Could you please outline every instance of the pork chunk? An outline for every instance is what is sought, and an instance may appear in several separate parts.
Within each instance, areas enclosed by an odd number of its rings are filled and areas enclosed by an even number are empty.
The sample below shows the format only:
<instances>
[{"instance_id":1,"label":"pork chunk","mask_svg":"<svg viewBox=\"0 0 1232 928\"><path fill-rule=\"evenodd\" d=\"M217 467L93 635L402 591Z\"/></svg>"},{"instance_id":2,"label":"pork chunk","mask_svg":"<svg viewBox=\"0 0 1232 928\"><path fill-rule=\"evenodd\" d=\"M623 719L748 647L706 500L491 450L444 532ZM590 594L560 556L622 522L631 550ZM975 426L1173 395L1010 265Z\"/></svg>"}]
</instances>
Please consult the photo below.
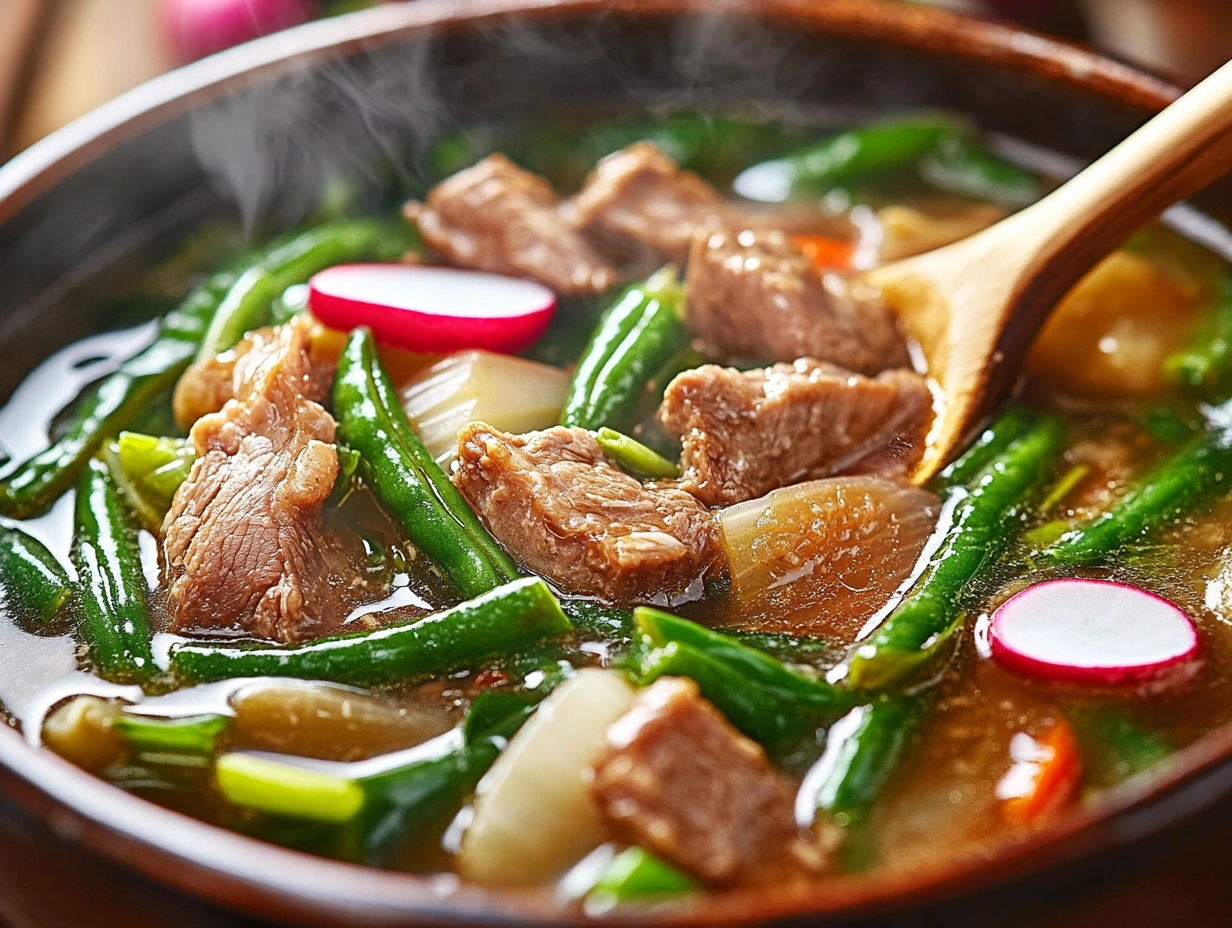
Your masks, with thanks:
<instances>
[{"instance_id":1,"label":"pork chunk","mask_svg":"<svg viewBox=\"0 0 1232 928\"><path fill-rule=\"evenodd\" d=\"M562 294L595 294L607 290L617 281L618 273L562 212L557 196L544 179L519 168L502 155L496 154L438 184L429 194L425 204L411 203L406 208L407 217L416 222L425 240L455 266L534 278Z\"/></svg>"},{"instance_id":2,"label":"pork chunk","mask_svg":"<svg viewBox=\"0 0 1232 928\"><path fill-rule=\"evenodd\" d=\"M534 572L546 577L567 592L598 596L612 602L668 599L698 583L718 560L714 524L708 512L690 495L678 489L647 487L609 463L591 434L583 429L558 427L515 437L481 423L473 423L459 432L459 454L454 482L499 542Z\"/></svg>"},{"instance_id":3,"label":"pork chunk","mask_svg":"<svg viewBox=\"0 0 1232 928\"><path fill-rule=\"evenodd\" d=\"M200 417L219 411L235 394L235 370L240 358L252 348L255 340L267 338L268 330L257 330L245 336L233 349L191 364L178 381L173 397L173 412L180 427L188 430ZM309 382L304 383L304 395L316 400L326 396L332 384L337 361L338 349L335 340L324 333L330 332L317 322L300 323L307 326Z\"/></svg>"},{"instance_id":4,"label":"pork chunk","mask_svg":"<svg viewBox=\"0 0 1232 928\"><path fill-rule=\"evenodd\" d=\"M340 597L328 582L319 514L338 473L334 419L318 404L320 379L310 370L308 342L311 322L301 318L282 327L254 332L246 349L234 362L231 397L219 411L199 418L189 434L198 456L188 478L177 492L163 526L164 565L169 577L169 612L172 631L244 633L283 641L305 639L333 629L343 620Z\"/></svg>"},{"instance_id":5,"label":"pork chunk","mask_svg":"<svg viewBox=\"0 0 1232 928\"><path fill-rule=\"evenodd\" d=\"M240 350L245 350L250 343L246 340L235 350L194 363L186 370L177 383L173 396L173 411L177 424L184 429L189 429L201 417L220 410L233 395L233 383L235 366Z\"/></svg>"},{"instance_id":6,"label":"pork chunk","mask_svg":"<svg viewBox=\"0 0 1232 928\"><path fill-rule=\"evenodd\" d=\"M825 871L834 841L833 829L824 825L811 835L799 832L794 819L794 791L788 781L771 766L762 748L739 732L703 697L690 679L664 677L642 692L633 708L609 728L607 749L596 765L590 793L613 834L648 849L709 884L780 882Z\"/></svg>"},{"instance_id":7,"label":"pork chunk","mask_svg":"<svg viewBox=\"0 0 1232 928\"><path fill-rule=\"evenodd\" d=\"M571 203L573 218L577 224L607 236L630 241L651 251L661 264L665 260L685 263L695 229L730 212L719 193L697 175L679 168L674 161L649 142L640 142L604 158Z\"/></svg>"},{"instance_id":8,"label":"pork chunk","mask_svg":"<svg viewBox=\"0 0 1232 928\"><path fill-rule=\"evenodd\" d=\"M866 374L908 364L908 353L890 312L870 294L853 291L842 278L832 274L822 278L808 259L793 247L785 233L773 231L701 229L693 239L687 275L689 325L695 334L720 352L730 356L769 362L811 357Z\"/></svg>"},{"instance_id":9,"label":"pork chunk","mask_svg":"<svg viewBox=\"0 0 1232 928\"><path fill-rule=\"evenodd\" d=\"M681 486L708 506L724 506L761 496L777 487L845 472L900 476L919 459L932 417L932 398L924 377L900 368L871 378L806 358L746 372L710 364L678 375L667 388L658 416L669 433L683 441Z\"/></svg>"}]
</instances>

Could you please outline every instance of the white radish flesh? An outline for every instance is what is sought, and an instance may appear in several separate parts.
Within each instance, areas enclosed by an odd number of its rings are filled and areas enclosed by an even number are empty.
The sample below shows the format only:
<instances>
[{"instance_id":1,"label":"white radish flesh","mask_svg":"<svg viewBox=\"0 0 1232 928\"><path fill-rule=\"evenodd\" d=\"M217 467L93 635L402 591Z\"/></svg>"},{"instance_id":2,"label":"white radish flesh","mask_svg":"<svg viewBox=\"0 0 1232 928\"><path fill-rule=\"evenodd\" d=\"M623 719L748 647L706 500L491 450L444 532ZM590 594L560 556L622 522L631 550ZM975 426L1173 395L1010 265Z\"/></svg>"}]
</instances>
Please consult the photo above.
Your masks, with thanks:
<instances>
[{"instance_id":1,"label":"white radish flesh","mask_svg":"<svg viewBox=\"0 0 1232 928\"><path fill-rule=\"evenodd\" d=\"M357 264L337 266L317 274L310 280L309 309L325 326L345 331L361 326L369 326L379 344L424 353L446 353L473 348L513 354L532 345L545 331L556 308L556 295L537 282L494 274L420 265L390 264Z\"/></svg>"},{"instance_id":2,"label":"white radish flesh","mask_svg":"<svg viewBox=\"0 0 1232 928\"><path fill-rule=\"evenodd\" d=\"M1166 599L1127 584L1092 579L1065 579L1039 583L1011 597L994 612L990 626L991 653L998 662L1017 673L1048 679L1106 685L1149 682L1191 665L1201 647L1196 625L1181 609Z\"/></svg>"},{"instance_id":3,"label":"white radish flesh","mask_svg":"<svg viewBox=\"0 0 1232 928\"><path fill-rule=\"evenodd\" d=\"M538 885L555 879L607 838L588 792L588 778L607 741L607 728L630 708L634 700L634 690L615 672L586 668L560 686L547 698L512 740L479 785L471 823L463 838L457 862L459 871L468 879L499 885Z\"/></svg>"}]
</instances>

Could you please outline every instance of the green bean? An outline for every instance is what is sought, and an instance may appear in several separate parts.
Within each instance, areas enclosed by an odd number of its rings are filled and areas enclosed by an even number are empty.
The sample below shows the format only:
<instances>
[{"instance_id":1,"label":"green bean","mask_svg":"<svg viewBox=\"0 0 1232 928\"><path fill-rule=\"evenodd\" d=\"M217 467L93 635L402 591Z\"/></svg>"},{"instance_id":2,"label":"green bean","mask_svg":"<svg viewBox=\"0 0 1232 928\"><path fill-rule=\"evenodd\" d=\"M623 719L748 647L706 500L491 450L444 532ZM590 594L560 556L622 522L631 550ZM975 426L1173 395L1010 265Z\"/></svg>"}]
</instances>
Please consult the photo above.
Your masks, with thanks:
<instances>
[{"instance_id":1,"label":"green bean","mask_svg":"<svg viewBox=\"0 0 1232 928\"><path fill-rule=\"evenodd\" d=\"M790 197L813 196L869 176L915 165L922 157L936 148L940 141L955 131L956 123L952 118L940 116L917 116L892 121L876 123L834 134L819 142L778 159L753 166L738 177L735 184L738 193L749 195L763 187L774 187L764 195L758 194L757 199L786 199Z\"/></svg>"},{"instance_id":2,"label":"green bean","mask_svg":"<svg viewBox=\"0 0 1232 928\"><path fill-rule=\"evenodd\" d=\"M816 788L817 806L831 814L836 824L847 826L862 820L866 815L900 761L905 749L913 737L919 721L920 701L882 695L876 702L858 708L831 728L829 738L838 741L835 745L828 744L823 762L826 775Z\"/></svg>"},{"instance_id":3,"label":"green bean","mask_svg":"<svg viewBox=\"0 0 1232 928\"><path fill-rule=\"evenodd\" d=\"M270 310L270 322L274 325L283 325L295 317L307 311L310 288L308 284L295 284L285 289L283 293L272 302Z\"/></svg>"},{"instance_id":4,"label":"green bean","mask_svg":"<svg viewBox=\"0 0 1232 928\"><path fill-rule=\"evenodd\" d=\"M1089 763L1088 786L1112 786L1161 763L1174 754L1174 747L1158 734L1145 728L1124 711L1112 709L1093 709L1074 714L1073 721L1076 732L1085 746L1084 757Z\"/></svg>"},{"instance_id":5,"label":"green bean","mask_svg":"<svg viewBox=\"0 0 1232 928\"><path fill-rule=\"evenodd\" d=\"M0 604L15 617L42 625L54 618L67 602L71 592L69 578L60 564L41 542L16 528L0 524Z\"/></svg>"},{"instance_id":6,"label":"green bean","mask_svg":"<svg viewBox=\"0 0 1232 928\"><path fill-rule=\"evenodd\" d=\"M1213 411L1207 433L1192 440L1134 484L1109 510L1063 535L1058 543L1041 553L1042 562L1069 565L1093 563L1124 547L1153 533L1204 500L1225 490L1232 475L1232 400Z\"/></svg>"},{"instance_id":7,"label":"green bean","mask_svg":"<svg viewBox=\"0 0 1232 928\"><path fill-rule=\"evenodd\" d=\"M1071 467L1052 485L1047 494L1039 504L1037 511L1039 515L1047 515L1057 506L1061 504L1073 491L1091 472L1090 466L1085 464L1076 464Z\"/></svg>"},{"instance_id":8,"label":"green bean","mask_svg":"<svg viewBox=\"0 0 1232 928\"><path fill-rule=\"evenodd\" d=\"M727 182L736 172L758 159L800 143L806 132L802 129L782 124L693 111L684 111L656 119L605 121L592 127L552 124L518 132L492 132L450 136L437 143L429 157L435 176L445 177L471 165L492 151L502 151L516 163L551 180L555 186L567 188L577 186L600 158L640 141L650 141L683 167L716 182Z\"/></svg>"},{"instance_id":9,"label":"green bean","mask_svg":"<svg viewBox=\"0 0 1232 928\"><path fill-rule=\"evenodd\" d=\"M595 433L596 440L602 450L625 472L640 479L671 479L679 476L679 468L673 463L639 442L613 429L603 427Z\"/></svg>"},{"instance_id":10,"label":"green bean","mask_svg":"<svg viewBox=\"0 0 1232 928\"><path fill-rule=\"evenodd\" d=\"M841 711L852 704L852 696L841 689L796 673L765 652L738 639L650 607L638 607L634 612L634 619L639 631L652 646L662 648L673 642L683 644L702 652L736 670L749 682L784 694L803 706L825 712Z\"/></svg>"},{"instance_id":11,"label":"green bean","mask_svg":"<svg viewBox=\"0 0 1232 928\"><path fill-rule=\"evenodd\" d=\"M439 568L442 574L464 597L475 597L519 576L516 565L491 536L413 431L400 404L394 386L381 363L371 331L363 327L351 333L340 359L334 386L334 404L340 443L360 453L359 473L392 518L403 527L410 540Z\"/></svg>"},{"instance_id":12,"label":"green bean","mask_svg":"<svg viewBox=\"0 0 1232 928\"><path fill-rule=\"evenodd\" d=\"M482 694L469 708L460 743L442 755L364 778L359 783L365 794L364 807L356 823L360 858L371 865L388 865L400 840L409 833L459 807L490 767L509 739L515 734L550 688L546 687L529 699L508 698L497 694Z\"/></svg>"},{"instance_id":13,"label":"green bean","mask_svg":"<svg viewBox=\"0 0 1232 928\"><path fill-rule=\"evenodd\" d=\"M562 609L575 625L607 640L631 638L633 632L633 615L630 609L607 605L592 600L574 599L562 599Z\"/></svg>"},{"instance_id":14,"label":"green bean","mask_svg":"<svg viewBox=\"0 0 1232 928\"><path fill-rule=\"evenodd\" d=\"M937 490L945 490L967 484L978 475L1013 442L1038 422L1038 416L1024 407L1013 407L1002 414L983 431L963 454L940 472L936 481Z\"/></svg>"},{"instance_id":15,"label":"green bean","mask_svg":"<svg viewBox=\"0 0 1232 928\"><path fill-rule=\"evenodd\" d=\"M585 905L587 914L594 915L621 904L667 895L674 895L697 890L700 886L694 879L639 846L632 846L619 853L609 861L586 896Z\"/></svg>"},{"instance_id":16,"label":"green bean","mask_svg":"<svg viewBox=\"0 0 1232 928\"><path fill-rule=\"evenodd\" d=\"M1159 443L1174 445L1192 437L1204 429L1204 422L1190 413L1165 404L1155 404L1142 411L1138 418L1138 424L1144 433Z\"/></svg>"},{"instance_id":17,"label":"green bean","mask_svg":"<svg viewBox=\"0 0 1232 928\"><path fill-rule=\"evenodd\" d=\"M1165 372L1172 381L1183 386L1206 391L1225 391L1232 382L1232 274L1224 273L1219 278L1216 300L1186 347L1168 358L1165 363Z\"/></svg>"},{"instance_id":18,"label":"green bean","mask_svg":"<svg viewBox=\"0 0 1232 928\"><path fill-rule=\"evenodd\" d=\"M693 679L704 697L713 703L736 728L771 749L783 747L807 735L816 725L806 720L793 699L783 693L763 688L743 677L738 670L699 649L677 642L671 642L664 647L652 650L643 662L637 674L640 683L649 684L664 676L681 676Z\"/></svg>"},{"instance_id":19,"label":"green bean","mask_svg":"<svg viewBox=\"0 0 1232 928\"><path fill-rule=\"evenodd\" d=\"M297 645L250 648L193 642L180 643L171 650L169 669L184 678L203 681L249 676L279 676L371 686L404 681L475 665L489 658L514 652L545 639L566 634L573 628L546 584L539 578L522 578L448 610L409 623Z\"/></svg>"},{"instance_id":20,"label":"green bean","mask_svg":"<svg viewBox=\"0 0 1232 928\"><path fill-rule=\"evenodd\" d=\"M415 247L416 240L410 226L400 221L358 219L334 221L304 232L271 250L239 277L218 306L196 352L197 360L208 359L236 345L245 333L268 323L272 305L292 285L305 283L317 271L348 262L394 260Z\"/></svg>"},{"instance_id":21,"label":"green bean","mask_svg":"<svg viewBox=\"0 0 1232 928\"><path fill-rule=\"evenodd\" d=\"M235 267L214 275L161 320L154 341L97 384L78 402L61 437L48 448L21 464L0 485L0 512L21 519L40 514L75 483L89 459L107 439L129 425L160 396L170 391L181 374L194 358L205 355L205 345L223 345L233 337L236 341L252 318L268 311L269 304L239 285L242 278L265 280L258 269L290 284L324 264L376 259L391 254L414 238L405 224L391 225L369 221L354 221L321 226L255 257L249 256ZM275 265L274 255L280 255L281 263ZM251 294L241 299L241 291Z\"/></svg>"},{"instance_id":22,"label":"green bean","mask_svg":"<svg viewBox=\"0 0 1232 928\"><path fill-rule=\"evenodd\" d=\"M457 808L534 708L533 702L495 693L484 693L471 705L463 727L408 753L417 757L383 772L357 777L314 771L240 754L226 755L218 760L218 782L225 796L235 804L291 819L321 822L334 826L332 831L314 836L319 849L323 845L337 856L378 866L391 865L400 840Z\"/></svg>"},{"instance_id":23,"label":"green bean","mask_svg":"<svg viewBox=\"0 0 1232 928\"><path fill-rule=\"evenodd\" d=\"M95 664L105 676L143 680L155 671L150 644L150 613L135 526L106 465L95 457L88 461L76 501L76 521L72 559L78 575L82 621L81 630Z\"/></svg>"},{"instance_id":24,"label":"green bean","mask_svg":"<svg viewBox=\"0 0 1232 928\"><path fill-rule=\"evenodd\" d=\"M978 144L970 132L954 131L942 136L935 147L924 155L920 163L920 174L928 182L945 192L1015 208L1021 208L1038 200L1044 194L1040 175L1009 162Z\"/></svg>"},{"instance_id":25,"label":"green bean","mask_svg":"<svg viewBox=\"0 0 1232 928\"><path fill-rule=\"evenodd\" d=\"M1064 428L1057 419L1045 419L1008 446L974 481L974 489L955 488L956 504L952 526L919 583L893 611L867 642L857 643L850 658L848 682L858 689L880 689L902 680L917 670L923 658L933 651L940 638L955 628L978 583L980 573L1007 548L1020 526L1022 507L1044 483L1063 448Z\"/></svg>"},{"instance_id":26,"label":"green bean","mask_svg":"<svg viewBox=\"0 0 1232 928\"><path fill-rule=\"evenodd\" d=\"M682 350L687 339L683 320L684 290L675 269L669 266L658 272L643 283L630 287L603 316L574 373L562 412L561 425L595 430L605 426L617 427L637 407L648 380Z\"/></svg>"},{"instance_id":27,"label":"green bean","mask_svg":"<svg viewBox=\"0 0 1232 928\"><path fill-rule=\"evenodd\" d=\"M0 511L18 518L27 518L41 513L75 483L85 465L105 439L117 433L154 400L169 389L191 361L213 313L239 274L231 271L216 274L161 320L155 340L92 388L77 405L62 436L47 449L24 462L0 484Z\"/></svg>"},{"instance_id":28,"label":"green bean","mask_svg":"<svg viewBox=\"0 0 1232 928\"><path fill-rule=\"evenodd\" d=\"M716 706L735 727L772 750L784 749L813 734L820 725L855 704L854 696L826 683L798 675L771 657L730 637L652 609L636 609L637 623L644 633L643 650L632 655L632 676L645 685L663 676L683 676L693 679L702 694Z\"/></svg>"},{"instance_id":29,"label":"green bean","mask_svg":"<svg viewBox=\"0 0 1232 928\"><path fill-rule=\"evenodd\" d=\"M104 451L103 456L115 481L130 504L140 517L146 528L157 532L171 504L175 492L187 477L196 458L195 450L186 440L154 436L131 432L122 432L116 442L110 444Z\"/></svg>"},{"instance_id":30,"label":"green bean","mask_svg":"<svg viewBox=\"0 0 1232 928\"><path fill-rule=\"evenodd\" d=\"M833 650L832 645L827 640L813 636L790 633L741 631L731 630L728 635L740 643L763 652L787 665L814 666L827 661Z\"/></svg>"}]
</instances>

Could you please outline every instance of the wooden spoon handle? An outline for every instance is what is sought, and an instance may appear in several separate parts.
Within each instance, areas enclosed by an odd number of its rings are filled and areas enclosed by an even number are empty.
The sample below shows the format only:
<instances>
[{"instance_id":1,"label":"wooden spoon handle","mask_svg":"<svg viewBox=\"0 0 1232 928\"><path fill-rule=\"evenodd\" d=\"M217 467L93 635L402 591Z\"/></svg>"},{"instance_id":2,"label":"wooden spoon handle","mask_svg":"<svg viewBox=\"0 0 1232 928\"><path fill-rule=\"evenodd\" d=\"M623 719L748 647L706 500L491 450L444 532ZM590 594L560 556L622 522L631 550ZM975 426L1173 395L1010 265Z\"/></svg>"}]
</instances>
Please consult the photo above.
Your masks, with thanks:
<instances>
[{"instance_id":1,"label":"wooden spoon handle","mask_svg":"<svg viewBox=\"0 0 1232 928\"><path fill-rule=\"evenodd\" d=\"M1036 266L1027 276L1041 292L1029 295L1028 302L1042 301L1046 307L1055 303L1101 258L1123 243L1129 236L1173 204L1203 189L1232 169L1232 62L1211 75L1067 184L1007 222L1014 234L1035 242ZM1040 272L1039 262L1047 263L1047 270Z\"/></svg>"}]
</instances>

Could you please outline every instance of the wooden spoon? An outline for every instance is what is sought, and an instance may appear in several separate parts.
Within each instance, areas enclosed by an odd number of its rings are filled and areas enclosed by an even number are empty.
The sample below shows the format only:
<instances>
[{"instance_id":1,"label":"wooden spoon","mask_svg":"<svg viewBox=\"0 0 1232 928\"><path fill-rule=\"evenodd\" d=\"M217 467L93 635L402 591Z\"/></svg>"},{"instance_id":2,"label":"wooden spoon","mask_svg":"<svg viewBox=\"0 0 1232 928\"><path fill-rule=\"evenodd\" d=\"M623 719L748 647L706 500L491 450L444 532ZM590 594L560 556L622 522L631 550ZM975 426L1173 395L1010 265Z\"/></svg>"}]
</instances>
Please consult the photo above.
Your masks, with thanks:
<instances>
[{"instance_id":1,"label":"wooden spoon","mask_svg":"<svg viewBox=\"0 0 1232 928\"><path fill-rule=\"evenodd\" d=\"M868 271L863 279L877 288L925 353L930 377L938 384L937 417L924 455L911 478L923 484L951 458L972 429L983 420L1011 385L1019 363L1055 304L1099 261L1166 208L1202 189L1232 168L1232 62L1196 86L1103 157L1037 203L960 242Z\"/></svg>"}]
</instances>

